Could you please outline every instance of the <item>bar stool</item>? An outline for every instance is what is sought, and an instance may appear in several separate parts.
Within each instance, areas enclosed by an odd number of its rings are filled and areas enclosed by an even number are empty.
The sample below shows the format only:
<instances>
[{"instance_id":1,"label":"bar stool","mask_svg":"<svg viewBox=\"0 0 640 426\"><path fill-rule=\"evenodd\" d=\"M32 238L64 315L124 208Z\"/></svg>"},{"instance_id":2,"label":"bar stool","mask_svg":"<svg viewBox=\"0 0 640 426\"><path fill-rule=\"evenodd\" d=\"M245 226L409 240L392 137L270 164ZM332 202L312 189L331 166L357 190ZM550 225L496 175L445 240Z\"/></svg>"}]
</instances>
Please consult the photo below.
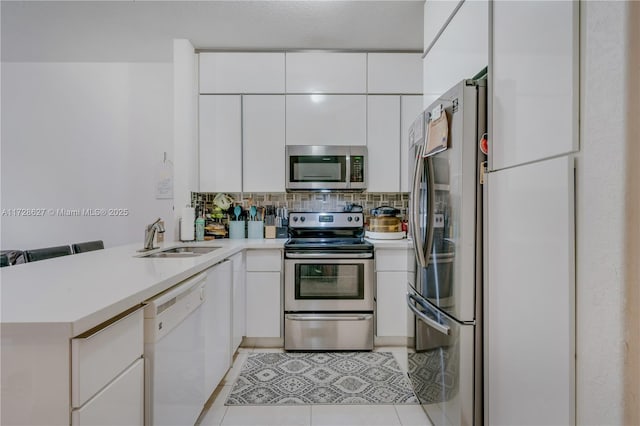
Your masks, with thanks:
<instances>
[{"instance_id":1,"label":"bar stool","mask_svg":"<svg viewBox=\"0 0 640 426\"><path fill-rule=\"evenodd\" d=\"M104 249L104 244L102 240L95 240L97 241L92 241L80 243L76 243L72 245L73 251L75 254L92 251L97 250Z\"/></svg>"},{"instance_id":2,"label":"bar stool","mask_svg":"<svg viewBox=\"0 0 640 426\"><path fill-rule=\"evenodd\" d=\"M69 255L72 254L70 246L59 246L28 250L25 251L27 262L31 262Z\"/></svg>"}]
</instances>

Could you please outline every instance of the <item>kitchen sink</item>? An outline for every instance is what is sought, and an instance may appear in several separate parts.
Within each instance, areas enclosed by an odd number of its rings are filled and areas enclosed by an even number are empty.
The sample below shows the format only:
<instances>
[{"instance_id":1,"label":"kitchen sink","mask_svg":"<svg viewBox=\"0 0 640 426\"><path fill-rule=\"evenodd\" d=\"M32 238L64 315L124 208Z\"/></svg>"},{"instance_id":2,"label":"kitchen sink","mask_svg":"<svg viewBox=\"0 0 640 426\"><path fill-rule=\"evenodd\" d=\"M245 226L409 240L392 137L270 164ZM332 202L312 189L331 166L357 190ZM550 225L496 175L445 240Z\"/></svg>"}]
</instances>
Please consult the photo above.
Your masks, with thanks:
<instances>
[{"instance_id":1,"label":"kitchen sink","mask_svg":"<svg viewBox=\"0 0 640 426\"><path fill-rule=\"evenodd\" d=\"M202 255L210 252L220 248L220 247L187 246L180 246L166 249L161 251L139 256L145 258L183 258L194 257Z\"/></svg>"}]
</instances>

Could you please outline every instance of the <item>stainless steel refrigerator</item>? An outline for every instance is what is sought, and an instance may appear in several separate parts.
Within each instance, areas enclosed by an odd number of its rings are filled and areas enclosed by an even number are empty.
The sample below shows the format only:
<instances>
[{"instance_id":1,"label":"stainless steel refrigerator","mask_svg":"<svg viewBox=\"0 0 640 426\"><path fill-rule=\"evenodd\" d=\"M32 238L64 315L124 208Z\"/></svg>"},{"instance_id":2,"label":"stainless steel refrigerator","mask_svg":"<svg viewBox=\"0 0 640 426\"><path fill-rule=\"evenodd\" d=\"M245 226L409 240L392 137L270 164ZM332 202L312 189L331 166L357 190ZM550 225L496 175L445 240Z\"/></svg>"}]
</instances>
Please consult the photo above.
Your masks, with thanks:
<instances>
[{"instance_id":1,"label":"stainless steel refrigerator","mask_svg":"<svg viewBox=\"0 0 640 426\"><path fill-rule=\"evenodd\" d=\"M482 425L482 215L482 188L479 176L486 157L480 148L480 143L486 132L486 80L464 80L453 87L430 106L416 119L409 131L413 183L410 195L409 214L415 257L412 262L416 272L410 275L406 302L414 315L416 328L415 341L415 352L408 355L409 375L420 402L434 425ZM443 113L448 121L448 142L438 150L428 149L433 155L426 156L429 124Z\"/></svg>"}]
</instances>

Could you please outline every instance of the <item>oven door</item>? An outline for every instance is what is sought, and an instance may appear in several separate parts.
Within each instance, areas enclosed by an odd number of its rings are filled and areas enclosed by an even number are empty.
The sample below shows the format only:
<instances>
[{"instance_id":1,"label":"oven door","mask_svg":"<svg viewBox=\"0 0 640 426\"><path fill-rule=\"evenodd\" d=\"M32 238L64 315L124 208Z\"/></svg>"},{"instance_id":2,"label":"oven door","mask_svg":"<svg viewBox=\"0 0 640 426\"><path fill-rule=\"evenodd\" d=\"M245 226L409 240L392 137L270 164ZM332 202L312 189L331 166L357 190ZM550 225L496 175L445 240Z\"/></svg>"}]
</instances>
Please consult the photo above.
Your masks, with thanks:
<instances>
[{"instance_id":1,"label":"oven door","mask_svg":"<svg viewBox=\"0 0 640 426\"><path fill-rule=\"evenodd\" d=\"M294 256L300 258L285 258L285 311L291 312L314 311L374 311L374 267L372 258L364 259L355 254L356 258L335 258L331 255L326 256L316 253L298 254L288 254L289 257Z\"/></svg>"}]
</instances>

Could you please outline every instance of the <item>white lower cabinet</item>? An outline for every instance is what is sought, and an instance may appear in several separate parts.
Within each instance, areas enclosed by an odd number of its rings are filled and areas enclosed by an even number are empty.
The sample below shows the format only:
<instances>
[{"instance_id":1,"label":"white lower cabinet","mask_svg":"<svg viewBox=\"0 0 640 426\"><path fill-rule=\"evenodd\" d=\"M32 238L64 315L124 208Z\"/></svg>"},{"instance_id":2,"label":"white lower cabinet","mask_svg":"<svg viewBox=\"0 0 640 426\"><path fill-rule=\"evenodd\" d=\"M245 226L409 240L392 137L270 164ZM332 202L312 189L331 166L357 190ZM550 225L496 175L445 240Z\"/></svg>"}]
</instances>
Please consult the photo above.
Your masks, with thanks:
<instances>
[{"instance_id":1,"label":"white lower cabinet","mask_svg":"<svg viewBox=\"0 0 640 426\"><path fill-rule=\"evenodd\" d=\"M230 257L232 264L233 281L232 296L233 303L232 316L232 354L238 349L244 336L246 336L246 289L244 252L240 252Z\"/></svg>"},{"instance_id":2,"label":"white lower cabinet","mask_svg":"<svg viewBox=\"0 0 640 426\"><path fill-rule=\"evenodd\" d=\"M281 292L282 284L282 250L247 250L246 255L246 263L247 267L246 278L246 328L247 337L266 338L280 338L282 326L282 296Z\"/></svg>"},{"instance_id":3,"label":"white lower cabinet","mask_svg":"<svg viewBox=\"0 0 640 426\"><path fill-rule=\"evenodd\" d=\"M73 425L142 425L144 420L144 361L142 357L144 341L143 310L138 309L114 319L71 340L71 418Z\"/></svg>"},{"instance_id":4,"label":"white lower cabinet","mask_svg":"<svg viewBox=\"0 0 640 426\"><path fill-rule=\"evenodd\" d=\"M409 272L410 274L409 259L413 255L411 251L406 249L382 249L376 251L376 337L401 337L405 338L414 336L412 317L406 303L406 291Z\"/></svg>"},{"instance_id":5,"label":"white lower cabinet","mask_svg":"<svg viewBox=\"0 0 640 426\"><path fill-rule=\"evenodd\" d=\"M205 286L205 299L203 305L203 325L205 345L205 369L204 373L205 389L205 398L208 398L222 380L231 365L232 353L231 333L232 327L232 265L232 261L225 261L210 268L207 272L207 280Z\"/></svg>"},{"instance_id":6,"label":"white lower cabinet","mask_svg":"<svg viewBox=\"0 0 640 426\"><path fill-rule=\"evenodd\" d=\"M71 425L103 425L118 426L142 425L144 420L143 396L144 392L144 360L140 358L80 408L73 410L71 416Z\"/></svg>"}]
</instances>

